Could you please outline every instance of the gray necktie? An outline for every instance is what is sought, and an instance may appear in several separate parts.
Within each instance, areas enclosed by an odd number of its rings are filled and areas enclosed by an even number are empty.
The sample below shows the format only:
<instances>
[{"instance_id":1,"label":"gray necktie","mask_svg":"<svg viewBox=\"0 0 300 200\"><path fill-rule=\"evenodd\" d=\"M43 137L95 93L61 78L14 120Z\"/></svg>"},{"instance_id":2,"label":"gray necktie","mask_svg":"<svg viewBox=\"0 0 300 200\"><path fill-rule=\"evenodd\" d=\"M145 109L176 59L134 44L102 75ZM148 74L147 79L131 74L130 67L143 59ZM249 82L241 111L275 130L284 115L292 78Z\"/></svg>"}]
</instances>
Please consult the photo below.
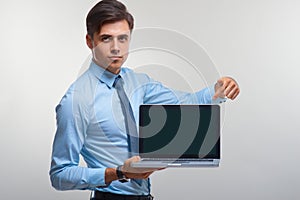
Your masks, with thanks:
<instances>
[{"instance_id":1,"label":"gray necktie","mask_svg":"<svg viewBox=\"0 0 300 200\"><path fill-rule=\"evenodd\" d=\"M124 116L127 139L129 151L132 156L137 155L138 155L138 134L134 117L132 108L128 98L124 90L124 82L121 76L119 74L118 78L117 76L113 85L116 88L121 104L122 111ZM142 179L130 179L135 182L139 185L141 186L142 184Z\"/></svg>"},{"instance_id":2,"label":"gray necktie","mask_svg":"<svg viewBox=\"0 0 300 200\"><path fill-rule=\"evenodd\" d=\"M138 134L134 117L132 108L128 98L124 90L124 82L121 76L116 77L116 78L113 86L116 88L121 104L122 111L124 116L126 132L127 134L127 138L129 150L129 151L133 157L133 155L138 155Z\"/></svg>"}]
</instances>

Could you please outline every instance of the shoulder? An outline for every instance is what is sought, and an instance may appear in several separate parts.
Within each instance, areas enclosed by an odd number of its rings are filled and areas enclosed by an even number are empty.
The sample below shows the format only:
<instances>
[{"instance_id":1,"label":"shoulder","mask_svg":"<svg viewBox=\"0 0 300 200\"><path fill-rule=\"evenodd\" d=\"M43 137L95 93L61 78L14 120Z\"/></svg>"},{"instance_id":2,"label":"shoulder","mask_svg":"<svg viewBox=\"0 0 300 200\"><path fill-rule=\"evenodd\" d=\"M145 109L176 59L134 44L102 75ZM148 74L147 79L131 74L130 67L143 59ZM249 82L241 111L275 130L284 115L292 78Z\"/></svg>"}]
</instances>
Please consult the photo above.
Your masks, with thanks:
<instances>
[{"instance_id":1,"label":"shoulder","mask_svg":"<svg viewBox=\"0 0 300 200\"><path fill-rule=\"evenodd\" d=\"M147 74L134 71L135 70L125 67L123 67L121 72L124 77L129 80L136 82L142 83L146 83L152 80Z\"/></svg>"},{"instance_id":2,"label":"shoulder","mask_svg":"<svg viewBox=\"0 0 300 200\"><path fill-rule=\"evenodd\" d=\"M55 110L60 113L73 113L75 109L82 108L86 109L90 103L91 97L93 97L94 88L96 87L96 82L93 77L91 73L87 70L87 71L75 80L70 86L67 90L66 92L61 99Z\"/></svg>"}]
</instances>

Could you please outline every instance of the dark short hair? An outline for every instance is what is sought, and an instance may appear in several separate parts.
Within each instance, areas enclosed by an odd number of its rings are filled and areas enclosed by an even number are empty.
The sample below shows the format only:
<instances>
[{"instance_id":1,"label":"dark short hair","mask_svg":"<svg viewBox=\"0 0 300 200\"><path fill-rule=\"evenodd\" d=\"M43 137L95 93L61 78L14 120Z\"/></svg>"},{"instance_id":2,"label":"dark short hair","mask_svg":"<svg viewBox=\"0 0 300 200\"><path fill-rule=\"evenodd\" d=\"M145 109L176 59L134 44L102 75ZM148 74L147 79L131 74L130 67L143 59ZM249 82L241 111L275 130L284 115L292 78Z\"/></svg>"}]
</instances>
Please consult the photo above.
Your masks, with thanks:
<instances>
[{"instance_id":1,"label":"dark short hair","mask_svg":"<svg viewBox=\"0 0 300 200\"><path fill-rule=\"evenodd\" d=\"M126 6L122 3L116 0L103 0L99 2L89 11L89 12L86 18L87 33L93 38L93 34L95 33L99 33L103 25L109 23L113 23L118 21L125 20L127 21L131 32L134 26L134 19L132 15L128 12Z\"/></svg>"}]
</instances>

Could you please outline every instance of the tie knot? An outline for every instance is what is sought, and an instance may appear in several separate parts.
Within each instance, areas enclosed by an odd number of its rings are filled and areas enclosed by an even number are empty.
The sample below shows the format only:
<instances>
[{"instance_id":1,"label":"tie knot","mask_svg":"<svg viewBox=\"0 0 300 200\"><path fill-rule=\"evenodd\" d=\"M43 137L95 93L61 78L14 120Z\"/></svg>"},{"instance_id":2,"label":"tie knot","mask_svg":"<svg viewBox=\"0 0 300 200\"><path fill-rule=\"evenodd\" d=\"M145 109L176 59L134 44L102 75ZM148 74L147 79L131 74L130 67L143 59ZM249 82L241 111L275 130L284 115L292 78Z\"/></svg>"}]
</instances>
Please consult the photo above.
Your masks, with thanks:
<instances>
[{"instance_id":1,"label":"tie knot","mask_svg":"<svg viewBox=\"0 0 300 200\"><path fill-rule=\"evenodd\" d=\"M121 76L119 74L115 79L114 84L113 82L113 87L118 88L123 86L123 80Z\"/></svg>"}]
</instances>

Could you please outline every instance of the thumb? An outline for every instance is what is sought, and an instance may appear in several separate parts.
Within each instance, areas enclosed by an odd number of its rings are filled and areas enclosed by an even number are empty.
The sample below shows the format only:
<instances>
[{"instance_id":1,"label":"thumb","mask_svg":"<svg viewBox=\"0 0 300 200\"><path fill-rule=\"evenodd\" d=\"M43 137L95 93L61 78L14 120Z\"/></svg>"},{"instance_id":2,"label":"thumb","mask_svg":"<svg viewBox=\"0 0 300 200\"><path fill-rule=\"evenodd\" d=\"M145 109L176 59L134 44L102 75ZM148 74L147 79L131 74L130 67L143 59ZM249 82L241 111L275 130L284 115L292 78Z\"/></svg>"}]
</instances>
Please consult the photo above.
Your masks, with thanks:
<instances>
[{"instance_id":1,"label":"thumb","mask_svg":"<svg viewBox=\"0 0 300 200\"><path fill-rule=\"evenodd\" d=\"M217 87L222 87L224 83L223 80L224 79L219 79L217 82Z\"/></svg>"},{"instance_id":2,"label":"thumb","mask_svg":"<svg viewBox=\"0 0 300 200\"><path fill-rule=\"evenodd\" d=\"M215 91L215 95L214 93L213 98L214 100L218 98L222 91L220 89L223 85L223 80L221 79L219 79L215 85L215 89L214 87Z\"/></svg>"}]
</instances>

